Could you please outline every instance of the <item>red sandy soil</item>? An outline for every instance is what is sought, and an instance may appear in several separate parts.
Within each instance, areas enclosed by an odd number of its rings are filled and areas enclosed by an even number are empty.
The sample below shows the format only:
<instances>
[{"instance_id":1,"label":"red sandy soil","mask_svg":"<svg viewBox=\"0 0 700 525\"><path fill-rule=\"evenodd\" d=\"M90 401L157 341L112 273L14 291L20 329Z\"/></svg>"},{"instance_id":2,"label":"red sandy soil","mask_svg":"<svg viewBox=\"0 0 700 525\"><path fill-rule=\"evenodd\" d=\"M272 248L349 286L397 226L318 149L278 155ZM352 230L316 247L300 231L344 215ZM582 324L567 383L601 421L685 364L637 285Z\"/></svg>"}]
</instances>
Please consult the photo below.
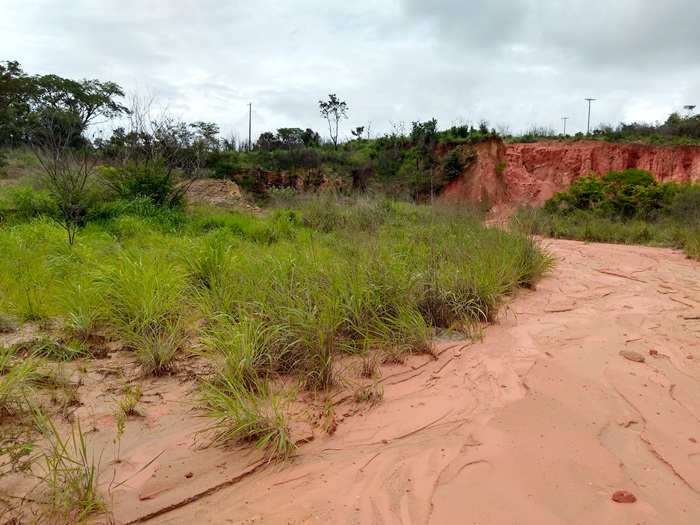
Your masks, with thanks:
<instances>
[{"instance_id":1,"label":"red sandy soil","mask_svg":"<svg viewBox=\"0 0 700 525\"><path fill-rule=\"evenodd\" d=\"M485 328L483 342L440 342L437 359L418 357L382 369L383 401L372 406L347 399L347 391L334 395L337 429L331 436L316 426L313 440L304 444L286 465L268 463L260 453L238 448L202 448L205 440L192 432L204 424L184 401L192 381L184 377L144 381L141 408L146 417L129 419L121 444L121 462L112 464L114 425L104 373L89 375L81 389L93 408L81 407L74 414L90 432L94 447L105 446L102 481L113 497L113 520L119 524L293 524L326 523L353 524L692 524L700 522L700 264L668 249L546 241L559 263L534 291L521 291L496 324ZM634 503L618 503L611 498L620 490L635 495Z\"/></svg>"}]
</instances>

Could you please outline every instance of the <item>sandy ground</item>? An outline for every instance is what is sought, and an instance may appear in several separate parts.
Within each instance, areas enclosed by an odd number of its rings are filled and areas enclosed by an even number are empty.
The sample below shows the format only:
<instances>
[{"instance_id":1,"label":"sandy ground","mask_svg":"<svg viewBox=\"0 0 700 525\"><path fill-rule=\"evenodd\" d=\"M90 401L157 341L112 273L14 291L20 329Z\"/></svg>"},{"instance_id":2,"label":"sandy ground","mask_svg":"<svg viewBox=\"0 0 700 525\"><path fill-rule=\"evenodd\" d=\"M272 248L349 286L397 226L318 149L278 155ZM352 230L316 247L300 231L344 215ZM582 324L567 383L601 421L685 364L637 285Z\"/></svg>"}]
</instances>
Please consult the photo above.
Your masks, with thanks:
<instances>
[{"instance_id":1,"label":"sandy ground","mask_svg":"<svg viewBox=\"0 0 700 525\"><path fill-rule=\"evenodd\" d=\"M120 463L106 466L102 479L111 489L116 524L295 524L322 523L355 524L700 524L700 263L686 259L683 254L663 249L550 241L549 248L558 258L557 268L533 291L519 293L497 324L485 328L483 341L440 343L438 360L420 357L382 369L383 402L372 406L335 396L336 432L330 436L315 428L313 441L302 445L288 465L268 464L259 453L225 448L204 448L192 431L203 424L182 401L191 384L181 378L145 382L141 407L146 417L129 421L121 442ZM106 404L76 416L94 419L94 438L113 450L108 392L101 395ZM617 490L631 491L638 501L618 504L610 499ZM104 374L91 378L97 393Z\"/></svg>"}]
</instances>

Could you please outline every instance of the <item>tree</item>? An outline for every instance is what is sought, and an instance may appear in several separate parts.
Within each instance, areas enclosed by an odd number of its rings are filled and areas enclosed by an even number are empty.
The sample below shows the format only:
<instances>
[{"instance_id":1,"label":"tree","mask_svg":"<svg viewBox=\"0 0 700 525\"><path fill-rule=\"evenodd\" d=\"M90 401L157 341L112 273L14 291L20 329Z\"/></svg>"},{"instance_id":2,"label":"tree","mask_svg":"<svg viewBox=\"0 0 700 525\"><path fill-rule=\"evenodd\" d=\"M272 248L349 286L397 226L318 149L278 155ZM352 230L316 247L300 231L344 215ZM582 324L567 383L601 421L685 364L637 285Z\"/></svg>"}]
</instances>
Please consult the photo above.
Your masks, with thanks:
<instances>
[{"instance_id":1,"label":"tree","mask_svg":"<svg viewBox=\"0 0 700 525\"><path fill-rule=\"evenodd\" d=\"M0 62L0 146L6 146L13 147L22 140L22 131L19 123L22 119L20 115L28 113L28 107L26 103L26 82L27 76L16 61Z\"/></svg>"},{"instance_id":2,"label":"tree","mask_svg":"<svg viewBox=\"0 0 700 525\"><path fill-rule=\"evenodd\" d=\"M340 101L335 94L329 94L329 100L325 102L321 100L319 100L320 115L327 120L328 124L330 137L335 149L337 150L339 121L343 118L347 118L347 105L344 101Z\"/></svg>"},{"instance_id":3,"label":"tree","mask_svg":"<svg viewBox=\"0 0 700 525\"><path fill-rule=\"evenodd\" d=\"M91 173L96 163L97 157L91 150L88 143L77 149L71 143L73 138L71 135L47 134L40 146L33 144L34 152L42 168L41 178L56 206L57 214L53 217L67 232L69 246L73 246L77 232L82 225L90 203Z\"/></svg>"},{"instance_id":4,"label":"tree","mask_svg":"<svg viewBox=\"0 0 700 525\"><path fill-rule=\"evenodd\" d=\"M288 150L303 146L302 135L304 131L299 128L279 128L277 131L277 139L281 147Z\"/></svg>"},{"instance_id":5,"label":"tree","mask_svg":"<svg viewBox=\"0 0 700 525\"><path fill-rule=\"evenodd\" d=\"M321 139L319 134L308 127L307 129L303 131L301 135L301 139L305 147L309 148L314 147L319 147Z\"/></svg>"},{"instance_id":6,"label":"tree","mask_svg":"<svg viewBox=\"0 0 700 525\"><path fill-rule=\"evenodd\" d=\"M353 130L352 129L351 134L356 137L356 140L361 140L364 132L365 128L364 126L360 126Z\"/></svg>"},{"instance_id":7,"label":"tree","mask_svg":"<svg viewBox=\"0 0 700 525\"><path fill-rule=\"evenodd\" d=\"M40 144L54 140L46 135L60 134L63 143L69 136L72 140L71 146L81 146L80 141L86 139L83 135L90 125L116 117L129 111L117 99L124 96L123 90L114 82L101 82L97 80L86 80L77 81L50 74L46 75L24 76L17 78L15 84L20 93L15 97L21 104L15 103L14 122L22 131L22 139L27 143Z\"/></svg>"},{"instance_id":8,"label":"tree","mask_svg":"<svg viewBox=\"0 0 700 525\"><path fill-rule=\"evenodd\" d=\"M78 230L85 218L90 199L90 175L96 162L96 156L89 139L85 135L88 126L100 118L111 119L128 110L115 99L125 94L116 83L91 80L76 81L54 75L28 76L23 72L18 62L5 62L0 68L0 123L2 127L0 141L11 146L25 143L32 149L41 166L40 177L54 202L57 211L54 217L67 231L69 245L73 245Z\"/></svg>"}]
</instances>

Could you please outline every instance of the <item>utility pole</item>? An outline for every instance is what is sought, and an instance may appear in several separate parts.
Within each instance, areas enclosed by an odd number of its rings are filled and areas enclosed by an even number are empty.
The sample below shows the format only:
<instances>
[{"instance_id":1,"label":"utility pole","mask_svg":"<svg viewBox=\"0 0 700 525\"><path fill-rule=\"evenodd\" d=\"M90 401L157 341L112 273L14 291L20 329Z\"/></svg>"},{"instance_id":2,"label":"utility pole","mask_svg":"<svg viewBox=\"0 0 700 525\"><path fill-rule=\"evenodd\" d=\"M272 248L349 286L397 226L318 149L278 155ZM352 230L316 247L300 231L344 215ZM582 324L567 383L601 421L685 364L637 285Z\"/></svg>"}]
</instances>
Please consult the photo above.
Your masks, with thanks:
<instances>
[{"instance_id":1,"label":"utility pole","mask_svg":"<svg viewBox=\"0 0 700 525\"><path fill-rule=\"evenodd\" d=\"M248 148L249 153L252 149L252 103L249 103L249 131Z\"/></svg>"},{"instance_id":2,"label":"utility pole","mask_svg":"<svg viewBox=\"0 0 700 525\"><path fill-rule=\"evenodd\" d=\"M591 134L590 133L590 118L591 106L591 102L597 100L593 98L585 98L584 100L588 101L588 118L587 131L587 135Z\"/></svg>"},{"instance_id":3,"label":"utility pole","mask_svg":"<svg viewBox=\"0 0 700 525\"><path fill-rule=\"evenodd\" d=\"M568 117L562 117L563 123L563 134L565 138L566 136L566 121L570 118Z\"/></svg>"}]
</instances>

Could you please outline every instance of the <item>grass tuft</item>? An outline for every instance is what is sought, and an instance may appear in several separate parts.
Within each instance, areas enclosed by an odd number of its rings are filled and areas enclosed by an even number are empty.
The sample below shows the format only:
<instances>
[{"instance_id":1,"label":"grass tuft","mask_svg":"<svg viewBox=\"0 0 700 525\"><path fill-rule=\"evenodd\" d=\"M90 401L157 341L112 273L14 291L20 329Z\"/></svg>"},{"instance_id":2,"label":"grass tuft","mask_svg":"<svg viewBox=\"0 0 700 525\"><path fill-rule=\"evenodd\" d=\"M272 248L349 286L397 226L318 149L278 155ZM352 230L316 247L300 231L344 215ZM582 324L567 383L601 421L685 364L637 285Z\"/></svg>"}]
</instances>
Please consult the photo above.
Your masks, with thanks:
<instances>
[{"instance_id":1,"label":"grass tuft","mask_svg":"<svg viewBox=\"0 0 700 525\"><path fill-rule=\"evenodd\" d=\"M267 451L271 459L287 460L296 447L291 437L285 416L286 398L275 391L266 379L258 380L252 387L230 377L219 376L213 381L201 381L198 393L205 416L214 420L204 431L214 433L212 445L230 442L253 442L257 448Z\"/></svg>"}]
</instances>

